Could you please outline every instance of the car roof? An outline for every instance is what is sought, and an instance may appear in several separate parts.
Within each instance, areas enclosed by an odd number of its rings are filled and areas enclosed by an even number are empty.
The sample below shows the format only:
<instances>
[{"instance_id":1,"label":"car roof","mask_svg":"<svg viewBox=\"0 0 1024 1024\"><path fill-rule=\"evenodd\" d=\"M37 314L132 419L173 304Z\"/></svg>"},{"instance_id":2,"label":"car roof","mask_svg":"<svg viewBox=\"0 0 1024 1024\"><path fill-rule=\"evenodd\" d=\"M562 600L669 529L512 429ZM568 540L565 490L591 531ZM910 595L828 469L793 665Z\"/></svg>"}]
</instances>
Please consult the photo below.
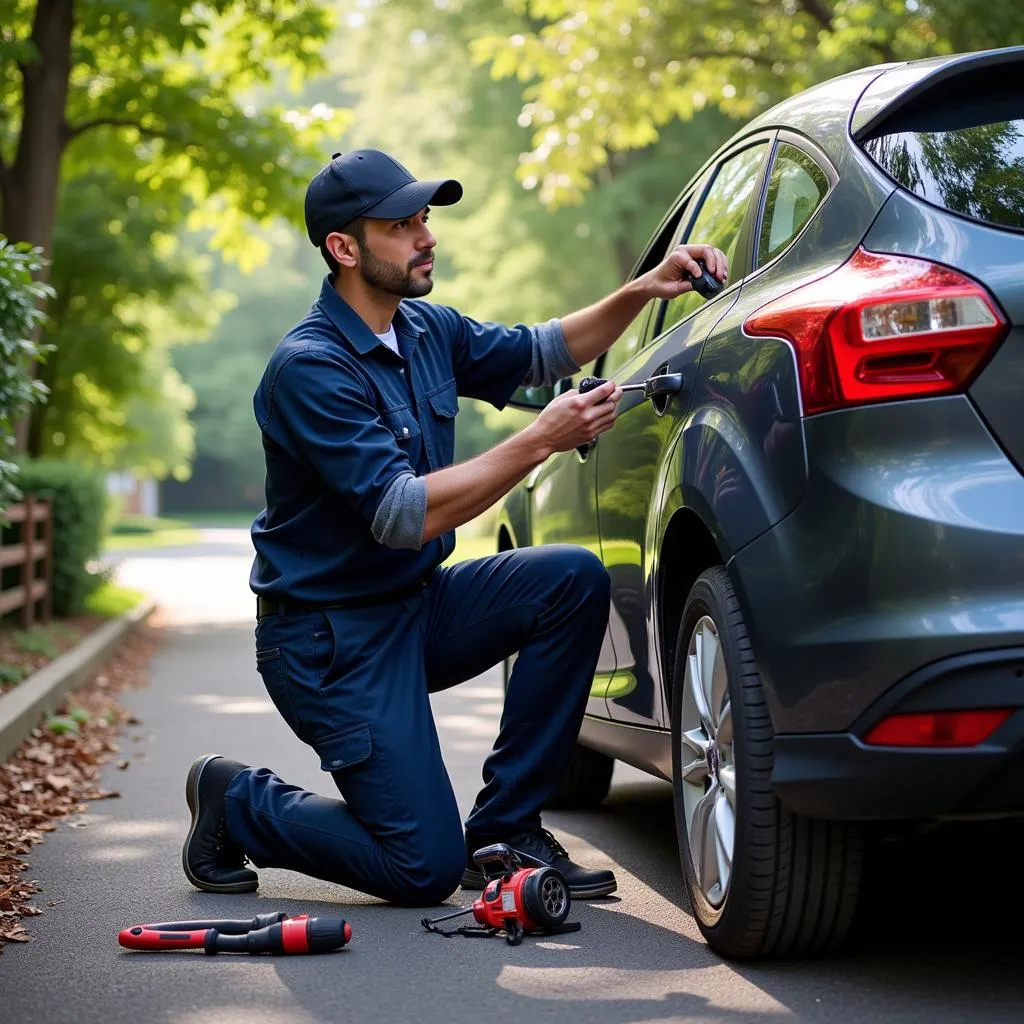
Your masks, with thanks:
<instances>
[{"instance_id":1,"label":"car roof","mask_svg":"<svg viewBox=\"0 0 1024 1024\"><path fill-rule=\"evenodd\" d=\"M1010 62L1024 61L1024 45L999 49L939 56L912 61L873 65L822 82L778 103L750 121L710 158L705 167L717 160L722 152L746 136L771 128L791 128L811 138L833 159L839 159L843 150L848 146L851 130L859 136L877 125L908 98L917 95L925 88L963 70Z\"/></svg>"}]
</instances>

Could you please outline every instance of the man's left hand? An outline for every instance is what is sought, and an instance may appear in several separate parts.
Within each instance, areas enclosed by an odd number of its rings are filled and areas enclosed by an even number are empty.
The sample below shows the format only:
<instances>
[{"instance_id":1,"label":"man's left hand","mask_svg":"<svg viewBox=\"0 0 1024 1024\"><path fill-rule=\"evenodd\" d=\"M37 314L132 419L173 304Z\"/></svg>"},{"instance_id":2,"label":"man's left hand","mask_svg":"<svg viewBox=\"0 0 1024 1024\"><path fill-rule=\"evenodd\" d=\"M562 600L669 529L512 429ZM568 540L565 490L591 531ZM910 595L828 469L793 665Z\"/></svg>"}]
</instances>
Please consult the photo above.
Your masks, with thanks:
<instances>
[{"instance_id":1,"label":"man's left hand","mask_svg":"<svg viewBox=\"0 0 1024 1024\"><path fill-rule=\"evenodd\" d=\"M695 260L702 259L709 273L724 283L728 281L728 260L720 249L705 245L679 245L660 265L645 275L648 294L652 297L670 299L693 289L689 274L699 278L701 270Z\"/></svg>"}]
</instances>

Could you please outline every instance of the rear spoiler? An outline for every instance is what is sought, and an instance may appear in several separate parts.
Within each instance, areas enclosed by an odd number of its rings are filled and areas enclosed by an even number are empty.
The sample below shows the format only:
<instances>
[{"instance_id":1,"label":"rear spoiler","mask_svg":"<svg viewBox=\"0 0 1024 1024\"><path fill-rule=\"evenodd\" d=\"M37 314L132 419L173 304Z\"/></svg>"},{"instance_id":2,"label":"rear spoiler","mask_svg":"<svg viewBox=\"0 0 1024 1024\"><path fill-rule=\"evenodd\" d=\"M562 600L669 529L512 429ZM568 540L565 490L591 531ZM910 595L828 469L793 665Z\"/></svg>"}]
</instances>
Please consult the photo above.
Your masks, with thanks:
<instances>
[{"instance_id":1,"label":"rear spoiler","mask_svg":"<svg viewBox=\"0 0 1024 1024\"><path fill-rule=\"evenodd\" d=\"M856 141L863 142L886 121L928 92L952 78L967 72L998 68L1015 63L1020 64L1024 81L1024 45L911 62L884 72L870 84L861 97L851 118L850 131Z\"/></svg>"}]
</instances>

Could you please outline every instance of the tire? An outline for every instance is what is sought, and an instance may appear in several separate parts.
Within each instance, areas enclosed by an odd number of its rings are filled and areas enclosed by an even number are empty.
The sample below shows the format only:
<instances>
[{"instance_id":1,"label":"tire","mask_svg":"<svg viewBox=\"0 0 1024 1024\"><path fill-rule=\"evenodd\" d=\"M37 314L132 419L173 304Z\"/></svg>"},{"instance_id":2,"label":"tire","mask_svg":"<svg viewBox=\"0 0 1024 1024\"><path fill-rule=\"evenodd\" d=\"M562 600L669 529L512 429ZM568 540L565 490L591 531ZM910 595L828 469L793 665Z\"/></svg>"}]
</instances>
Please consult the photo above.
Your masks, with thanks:
<instances>
[{"instance_id":1,"label":"tire","mask_svg":"<svg viewBox=\"0 0 1024 1024\"><path fill-rule=\"evenodd\" d=\"M853 924L863 872L864 830L861 824L808 819L791 813L779 801L772 788L773 733L757 667L737 598L725 568L717 567L702 573L689 593L677 639L672 692L673 780L677 835L684 876L696 922L710 947L723 956L740 959L776 958L829 951L843 944ZM701 710L696 706L701 693L709 694ZM730 834L733 842L731 861L726 856ZM702 679L708 684L699 688L694 681Z\"/></svg>"},{"instance_id":2,"label":"tire","mask_svg":"<svg viewBox=\"0 0 1024 1024\"><path fill-rule=\"evenodd\" d=\"M568 769L557 790L545 803L545 809L593 809L601 804L609 792L614 766L614 759L577 743L573 751ZM514 655L503 662L503 690L507 690L508 681L517 656Z\"/></svg>"}]
</instances>

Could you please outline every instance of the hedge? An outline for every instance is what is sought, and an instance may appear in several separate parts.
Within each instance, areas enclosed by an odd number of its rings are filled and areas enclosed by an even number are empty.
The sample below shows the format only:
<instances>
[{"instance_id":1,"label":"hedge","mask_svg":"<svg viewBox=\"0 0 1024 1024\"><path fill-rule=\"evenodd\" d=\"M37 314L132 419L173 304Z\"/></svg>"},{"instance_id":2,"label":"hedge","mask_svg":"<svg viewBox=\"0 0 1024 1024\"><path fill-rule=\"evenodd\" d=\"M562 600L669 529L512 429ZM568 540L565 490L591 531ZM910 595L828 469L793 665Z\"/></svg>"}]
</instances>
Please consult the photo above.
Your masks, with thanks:
<instances>
[{"instance_id":1,"label":"hedge","mask_svg":"<svg viewBox=\"0 0 1024 1024\"><path fill-rule=\"evenodd\" d=\"M86 565L100 554L104 535L104 518L108 499L103 472L72 461L45 458L19 460L18 483L23 492L37 498L50 498L53 508L53 613L59 616L73 615L82 611L87 597L102 580L102 576L89 571Z\"/></svg>"}]
</instances>

